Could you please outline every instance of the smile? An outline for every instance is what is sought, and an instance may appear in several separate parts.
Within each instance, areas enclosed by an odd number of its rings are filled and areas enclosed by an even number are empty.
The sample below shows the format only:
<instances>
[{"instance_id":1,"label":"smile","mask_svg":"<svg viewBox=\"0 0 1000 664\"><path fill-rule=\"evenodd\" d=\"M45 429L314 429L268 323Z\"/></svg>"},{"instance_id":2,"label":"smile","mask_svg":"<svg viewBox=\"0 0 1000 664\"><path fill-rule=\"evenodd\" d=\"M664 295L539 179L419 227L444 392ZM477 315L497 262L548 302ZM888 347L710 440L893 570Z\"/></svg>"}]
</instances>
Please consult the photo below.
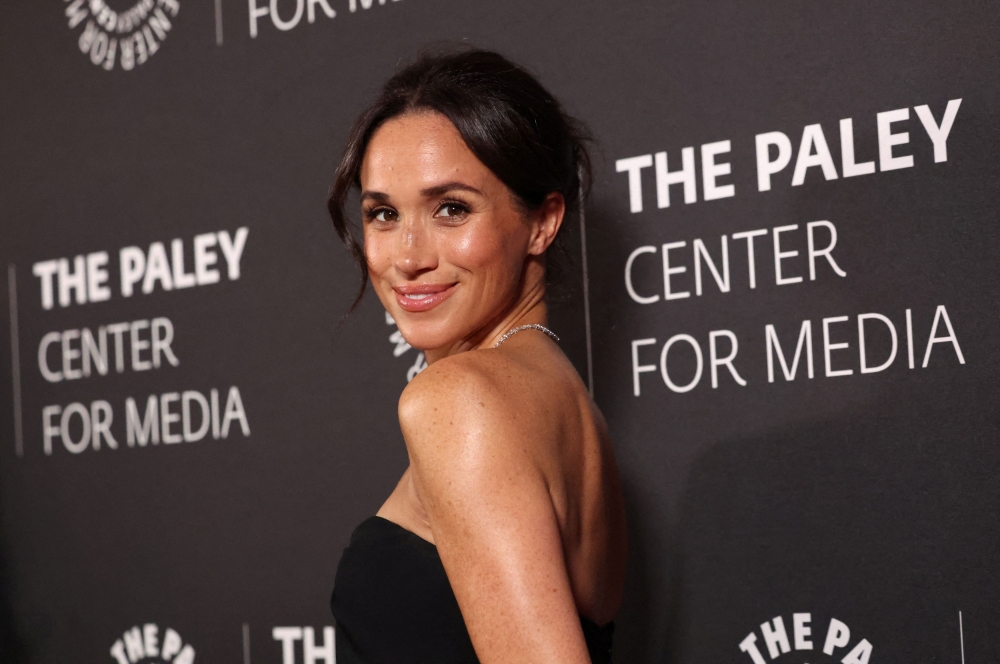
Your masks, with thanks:
<instances>
[{"instance_id":1,"label":"smile","mask_svg":"<svg viewBox=\"0 0 1000 664\"><path fill-rule=\"evenodd\" d=\"M403 285L394 288L398 305L405 311L410 312L423 312L432 309L448 298L454 291L457 283L450 284L425 284Z\"/></svg>"}]
</instances>

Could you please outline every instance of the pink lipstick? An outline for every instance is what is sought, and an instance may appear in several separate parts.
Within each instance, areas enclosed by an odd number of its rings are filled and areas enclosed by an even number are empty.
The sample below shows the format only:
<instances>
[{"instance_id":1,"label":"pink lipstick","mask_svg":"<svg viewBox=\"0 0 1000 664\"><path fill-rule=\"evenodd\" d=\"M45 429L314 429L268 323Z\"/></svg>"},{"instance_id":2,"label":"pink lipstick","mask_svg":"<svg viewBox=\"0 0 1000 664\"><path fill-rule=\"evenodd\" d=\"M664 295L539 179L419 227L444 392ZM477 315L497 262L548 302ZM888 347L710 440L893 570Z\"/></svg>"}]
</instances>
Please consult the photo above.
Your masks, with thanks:
<instances>
[{"instance_id":1,"label":"pink lipstick","mask_svg":"<svg viewBox=\"0 0 1000 664\"><path fill-rule=\"evenodd\" d=\"M397 302L404 311L411 312L423 312L432 309L448 298L454 292L457 282L448 284L402 284L393 288L396 294Z\"/></svg>"}]
</instances>

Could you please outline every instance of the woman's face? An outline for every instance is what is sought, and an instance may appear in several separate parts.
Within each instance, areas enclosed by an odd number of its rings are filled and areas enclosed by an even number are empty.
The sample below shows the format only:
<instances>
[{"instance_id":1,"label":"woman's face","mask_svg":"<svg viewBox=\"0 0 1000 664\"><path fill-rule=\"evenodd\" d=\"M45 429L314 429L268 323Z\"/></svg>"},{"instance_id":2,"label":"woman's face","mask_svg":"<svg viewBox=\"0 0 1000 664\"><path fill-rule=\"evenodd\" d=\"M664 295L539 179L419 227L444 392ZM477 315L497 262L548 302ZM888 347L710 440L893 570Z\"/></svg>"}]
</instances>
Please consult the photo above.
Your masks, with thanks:
<instances>
[{"instance_id":1,"label":"woman's face","mask_svg":"<svg viewBox=\"0 0 1000 664\"><path fill-rule=\"evenodd\" d=\"M361 167L361 201L364 224L364 245L372 283L383 305L395 320L406 341L423 350L462 346L488 333L524 292L522 277L530 256L542 256L559 226L546 222L551 215L539 214L526 216L507 187L471 152L452 123L439 113L425 112L401 116L384 123L371 138Z\"/></svg>"}]
</instances>

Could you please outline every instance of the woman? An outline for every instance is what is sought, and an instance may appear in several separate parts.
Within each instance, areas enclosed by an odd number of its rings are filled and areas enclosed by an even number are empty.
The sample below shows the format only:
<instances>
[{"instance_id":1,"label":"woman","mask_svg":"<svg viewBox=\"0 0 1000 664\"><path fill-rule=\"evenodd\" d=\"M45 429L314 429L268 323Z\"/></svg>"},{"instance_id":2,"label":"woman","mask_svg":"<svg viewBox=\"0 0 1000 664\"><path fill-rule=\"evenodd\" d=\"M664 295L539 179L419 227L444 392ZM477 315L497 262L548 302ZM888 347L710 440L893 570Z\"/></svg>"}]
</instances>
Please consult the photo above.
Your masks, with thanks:
<instances>
[{"instance_id":1,"label":"woman","mask_svg":"<svg viewBox=\"0 0 1000 664\"><path fill-rule=\"evenodd\" d=\"M575 213L588 163L577 126L534 78L496 53L471 51L422 59L394 76L354 127L328 203L336 230L358 259L363 279L361 295L368 280L408 343L424 351L428 366L404 390L397 409L411 464L380 510L356 529L340 563L332 599L339 664L503 662L561 664L610 661L611 621L621 601L626 547L625 517L616 467L604 420L546 324L546 258L568 213ZM349 191L359 187L365 249L351 236L344 209Z\"/></svg>"}]
</instances>

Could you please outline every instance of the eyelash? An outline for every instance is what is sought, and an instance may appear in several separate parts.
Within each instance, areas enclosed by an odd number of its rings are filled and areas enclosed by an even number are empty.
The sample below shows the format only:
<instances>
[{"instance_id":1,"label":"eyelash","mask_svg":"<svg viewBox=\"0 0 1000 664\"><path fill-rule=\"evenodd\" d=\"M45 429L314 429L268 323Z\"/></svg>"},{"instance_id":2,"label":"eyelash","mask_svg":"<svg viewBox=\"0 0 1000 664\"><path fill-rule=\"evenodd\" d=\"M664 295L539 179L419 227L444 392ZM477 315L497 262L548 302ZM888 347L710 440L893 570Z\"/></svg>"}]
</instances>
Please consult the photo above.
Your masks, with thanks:
<instances>
[{"instance_id":1,"label":"eyelash","mask_svg":"<svg viewBox=\"0 0 1000 664\"><path fill-rule=\"evenodd\" d=\"M375 218L382 212L397 212L393 209L385 206L380 206L364 210L364 216L366 221L371 222L392 223L381 220Z\"/></svg>"},{"instance_id":2,"label":"eyelash","mask_svg":"<svg viewBox=\"0 0 1000 664\"><path fill-rule=\"evenodd\" d=\"M444 218L449 218L462 217L470 213L469 205L457 200L445 200L440 204L435 212L435 217L442 210L447 207L454 207L459 209L458 214L449 215ZM398 212L392 208L384 206L379 206L364 211L364 216L367 221L372 222L393 223L386 221L375 218L382 212L389 212L398 214Z\"/></svg>"},{"instance_id":3,"label":"eyelash","mask_svg":"<svg viewBox=\"0 0 1000 664\"><path fill-rule=\"evenodd\" d=\"M470 210L468 205L458 200L445 200L437 207L436 214L446 207L455 207L460 209L459 213L455 215L450 215L450 217L460 217L469 214Z\"/></svg>"}]
</instances>

